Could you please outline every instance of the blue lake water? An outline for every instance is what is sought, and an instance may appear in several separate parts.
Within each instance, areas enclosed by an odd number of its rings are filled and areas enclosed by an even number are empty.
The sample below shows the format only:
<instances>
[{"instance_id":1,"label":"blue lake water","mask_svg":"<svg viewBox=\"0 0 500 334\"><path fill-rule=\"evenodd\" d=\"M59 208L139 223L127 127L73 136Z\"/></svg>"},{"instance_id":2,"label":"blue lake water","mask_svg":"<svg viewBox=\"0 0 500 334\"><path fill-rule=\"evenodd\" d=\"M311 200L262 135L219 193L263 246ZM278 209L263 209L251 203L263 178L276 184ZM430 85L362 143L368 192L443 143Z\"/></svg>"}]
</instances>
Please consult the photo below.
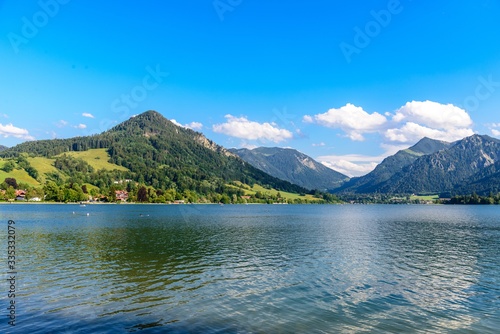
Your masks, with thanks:
<instances>
[{"instance_id":1,"label":"blue lake water","mask_svg":"<svg viewBox=\"0 0 500 334\"><path fill-rule=\"evenodd\" d=\"M1 205L0 238L3 277L7 278L7 223L10 218L16 222L16 327L7 325L8 283L1 283L0 333L389 333L498 333L500 328L500 206L282 205L89 205L7 205Z\"/></svg>"}]
</instances>

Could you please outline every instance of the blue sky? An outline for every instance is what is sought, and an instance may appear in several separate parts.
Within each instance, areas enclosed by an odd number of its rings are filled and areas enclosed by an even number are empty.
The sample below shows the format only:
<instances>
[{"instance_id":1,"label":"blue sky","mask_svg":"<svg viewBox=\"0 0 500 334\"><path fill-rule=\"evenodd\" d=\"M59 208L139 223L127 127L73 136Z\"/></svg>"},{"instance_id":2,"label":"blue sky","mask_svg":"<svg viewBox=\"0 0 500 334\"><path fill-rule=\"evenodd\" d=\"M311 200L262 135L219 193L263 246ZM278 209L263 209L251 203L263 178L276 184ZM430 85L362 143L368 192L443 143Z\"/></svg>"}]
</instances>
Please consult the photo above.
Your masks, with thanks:
<instances>
[{"instance_id":1,"label":"blue sky","mask_svg":"<svg viewBox=\"0 0 500 334\"><path fill-rule=\"evenodd\" d=\"M12 146L27 140L71 137L102 132L138 113L153 109L179 124L193 128L225 147L279 146L295 148L340 171L352 175L364 175L385 157L411 145L424 136L451 141L475 133L500 137L500 0L430 2L418 0L352 1L187 0L183 1L112 1L50 0L30 1L0 0L0 144Z\"/></svg>"}]
</instances>

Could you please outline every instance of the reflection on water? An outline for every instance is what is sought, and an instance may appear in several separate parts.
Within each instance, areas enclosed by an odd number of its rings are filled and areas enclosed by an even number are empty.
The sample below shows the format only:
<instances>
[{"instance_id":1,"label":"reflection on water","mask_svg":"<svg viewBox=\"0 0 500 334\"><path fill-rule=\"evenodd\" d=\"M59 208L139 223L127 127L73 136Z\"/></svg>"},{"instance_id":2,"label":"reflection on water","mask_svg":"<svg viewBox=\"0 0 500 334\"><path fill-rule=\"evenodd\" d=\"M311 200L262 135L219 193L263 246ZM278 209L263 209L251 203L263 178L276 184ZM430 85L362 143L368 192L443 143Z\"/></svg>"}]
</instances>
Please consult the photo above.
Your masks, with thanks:
<instances>
[{"instance_id":1,"label":"reflection on water","mask_svg":"<svg viewBox=\"0 0 500 334\"><path fill-rule=\"evenodd\" d=\"M17 330L38 333L60 332L176 332L183 333L264 332L336 333L341 332L494 333L500 326L500 264L500 207L390 206L232 206L98 205L82 208L70 205L6 205L1 207L5 216L18 222L19 294L16 301L19 305ZM2 229L0 236L4 241L7 237Z\"/></svg>"}]
</instances>

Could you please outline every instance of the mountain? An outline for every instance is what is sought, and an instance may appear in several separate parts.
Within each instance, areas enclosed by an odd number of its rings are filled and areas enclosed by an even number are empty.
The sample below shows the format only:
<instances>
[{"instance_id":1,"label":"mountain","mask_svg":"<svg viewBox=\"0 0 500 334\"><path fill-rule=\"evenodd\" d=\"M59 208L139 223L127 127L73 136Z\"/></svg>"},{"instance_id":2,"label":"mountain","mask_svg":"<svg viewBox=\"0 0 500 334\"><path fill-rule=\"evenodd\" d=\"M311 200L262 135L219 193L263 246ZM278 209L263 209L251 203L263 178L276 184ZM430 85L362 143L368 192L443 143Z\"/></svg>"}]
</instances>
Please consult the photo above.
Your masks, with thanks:
<instances>
[{"instance_id":1,"label":"mountain","mask_svg":"<svg viewBox=\"0 0 500 334\"><path fill-rule=\"evenodd\" d=\"M403 168L410 165L423 156L431 154L449 148L453 144L446 142L432 139L425 137L412 147L398 152L394 155L388 157L381 162L373 171L366 175L361 177L353 178L336 191L342 192L359 193L369 193L380 192L380 186L385 182L392 178L396 174L402 171Z\"/></svg>"},{"instance_id":2,"label":"mountain","mask_svg":"<svg viewBox=\"0 0 500 334\"><path fill-rule=\"evenodd\" d=\"M285 180L303 187L309 189L329 190L337 188L350 178L321 164L310 157L294 149L282 148L273 148L261 147L250 150L248 149L230 149L231 152L236 154L245 161L272 176Z\"/></svg>"},{"instance_id":3,"label":"mountain","mask_svg":"<svg viewBox=\"0 0 500 334\"><path fill-rule=\"evenodd\" d=\"M429 155L423 156L392 177L379 187L379 191L385 193L411 193L428 192L432 193L453 192L455 188L467 193L471 193L471 180L472 180L500 160L500 140L492 138L488 136L474 135L456 142L450 148L433 153Z\"/></svg>"},{"instance_id":4,"label":"mountain","mask_svg":"<svg viewBox=\"0 0 500 334\"><path fill-rule=\"evenodd\" d=\"M3 145L0 145L0 152L8 149L9 148Z\"/></svg>"},{"instance_id":5,"label":"mountain","mask_svg":"<svg viewBox=\"0 0 500 334\"><path fill-rule=\"evenodd\" d=\"M475 193L479 195L485 196L491 193L496 194L500 192L500 161L494 162L496 163L485 168L479 172L470 177L467 183L455 186L453 193L460 194L470 194Z\"/></svg>"},{"instance_id":6,"label":"mountain","mask_svg":"<svg viewBox=\"0 0 500 334\"><path fill-rule=\"evenodd\" d=\"M267 188L297 193L306 193L306 189L271 176L245 162L229 151L209 140L200 133L176 125L155 111L147 111L124 122L103 133L91 136L26 142L4 151L0 153L0 157L13 158L26 154L32 157L58 158L55 167L71 172L70 176L79 183L88 182L100 187L109 187L111 178L131 179L158 189L175 189L179 193L191 191L201 195L217 194L228 192L227 184L235 180L248 185L258 184ZM129 171L114 171L112 176L95 170L91 177L88 176L93 170L83 161L72 161L71 157L59 158L65 152L86 151L91 149L105 149L109 155L111 163L124 167ZM102 180L93 180L98 177Z\"/></svg>"},{"instance_id":7,"label":"mountain","mask_svg":"<svg viewBox=\"0 0 500 334\"><path fill-rule=\"evenodd\" d=\"M500 188L500 140L484 135L474 135L450 144L425 139L408 150L400 151L394 156L388 158L371 173L362 178L352 180L342 191L348 190L354 193L372 193L395 194L428 193L469 194L476 192L480 194L497 193Z\"/></svg>"}]
</instances>

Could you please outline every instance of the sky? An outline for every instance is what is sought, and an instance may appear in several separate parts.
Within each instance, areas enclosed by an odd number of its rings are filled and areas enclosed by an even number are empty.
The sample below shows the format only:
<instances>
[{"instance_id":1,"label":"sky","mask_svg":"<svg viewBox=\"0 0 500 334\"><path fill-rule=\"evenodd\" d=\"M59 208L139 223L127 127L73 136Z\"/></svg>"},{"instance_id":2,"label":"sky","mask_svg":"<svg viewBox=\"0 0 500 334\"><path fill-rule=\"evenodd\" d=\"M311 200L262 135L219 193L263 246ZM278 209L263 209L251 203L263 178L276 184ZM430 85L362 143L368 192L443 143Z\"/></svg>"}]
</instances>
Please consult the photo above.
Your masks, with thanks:
<instances>
[{"instance_id":1,"label":"sky","mask_svg":"<svg viewBox=\"0 0 500 334\"><path fill-rule=\"evenodd\" d=\"M32 1L0 0L0 144L10 147L28 140L66 138L100 133L144 111L155 110L177 124L194 129L224 147L247 148L266 146L294 148L349 176L359 176L369 172L386 157L411 146L425 136L439 140L454 141L476 133L500 138L500 0L465 0L433 1L415 0L353 1L192 0L174 1L146 0L139 1L47 0Z\"/></svg>"}]
</instances>

